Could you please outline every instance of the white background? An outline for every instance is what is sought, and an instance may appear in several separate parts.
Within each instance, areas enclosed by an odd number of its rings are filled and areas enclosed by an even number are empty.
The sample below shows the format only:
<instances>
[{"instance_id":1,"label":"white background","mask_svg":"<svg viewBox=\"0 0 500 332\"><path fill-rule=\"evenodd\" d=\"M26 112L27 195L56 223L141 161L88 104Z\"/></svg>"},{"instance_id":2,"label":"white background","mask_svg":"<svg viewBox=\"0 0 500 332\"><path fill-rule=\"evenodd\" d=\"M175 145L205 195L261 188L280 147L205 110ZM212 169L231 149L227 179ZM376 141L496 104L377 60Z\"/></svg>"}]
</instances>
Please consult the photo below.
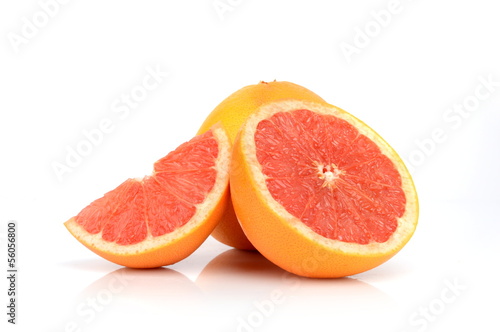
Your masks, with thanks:
<instances>
[{"instance_id":1,"label":"white background","mask_svg":"<svg viewBox=\"0 0 500 332\"><path fill-rule=\"evenodd\" d=\"M500 109L500 21L493 1L399 1L309 1L220 0L226 11L217 12L212 1L68 1L64 4L42 1L3 1L0 7L0 203L1 267L6 272L5 232L8 220L17 220L19 230L18 326L6 324L7 285L4 276L0 291L1 331L72 331L146 330L173 331L282 331L288 330L355 331L404 331L499 330L498 241ZM128 270L99 258L76 241L66 230L62 223L127 178L149 174L153 162L193 136L208 113L227 96L243 86L276 79L290 81L307 87L331 103L352 113L377 130L400 154L411 168L420 198L421 214L417 232L407 246L392 260L371 271L340 280L295 279L254 254L234 251L210 238L192 256L168 268L145 271ZM104 118L110 120L113 128L59 179L52 165L65 162L69 151L86 140L84 133L96 129ZM142 84L148 68L169 74L130 111L114 112L121 99ZM347 44L358 49L348 57L343 51ZM462 116L454 111L466 103ZM379 13L392 9L390 18ZM481 80L491 80L488 88ZM370 36L361 36L366 28Z\"/></svg>"}]
</instances>

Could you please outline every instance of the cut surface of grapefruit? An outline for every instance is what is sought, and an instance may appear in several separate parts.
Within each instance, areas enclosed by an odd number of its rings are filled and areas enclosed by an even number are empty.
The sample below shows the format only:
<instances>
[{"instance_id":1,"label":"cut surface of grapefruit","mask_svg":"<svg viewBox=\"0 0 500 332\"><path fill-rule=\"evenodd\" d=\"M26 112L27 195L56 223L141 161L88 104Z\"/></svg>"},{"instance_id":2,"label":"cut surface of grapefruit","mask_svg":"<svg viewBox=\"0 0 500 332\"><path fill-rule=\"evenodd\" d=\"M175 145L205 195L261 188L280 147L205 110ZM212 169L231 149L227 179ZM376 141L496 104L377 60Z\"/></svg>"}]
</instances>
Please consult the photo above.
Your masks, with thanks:
<instances>
[{"instance_id":1,"label":"cut surface of grapefruit","mask_svg":"<svg viewBox=\"0 0 500 332\"><path fill-rule=\"evenodd\" d=\"M363 272L381 264L398 252L409 240L415 229L418 217L418 204L417 195L410 175L398 155L381 137L365 124L350 114L336 107L329 105L290 100L264 105L248 119L235 142L230 175L232 200L240 223L250 242L268 259L289 272L308 277L341 277Z\"/></svg>"},{"instance_id":2,"label":"cut surface of grapefruit","mask_svg":"<svg viewBox=\"0 0 500 332\"><path fill-rule=\"evenodd\" d=\"M231 142L233 142L240 128L249 116L255 112L260 106L272 102L288 99L302 100L321 103L326 103L320 96L302 86L286 81L280 81L264 82L262 81L257 84L246 86L233 93L221 102L207 117L197 133L200 134L206 132L214 124L219 123L225 128ZM240 249L252 250L255 249L243 232L237 220L231 201L229 201L228 205L219 223L212 234L213 237L224 244Z\"/></svg>"},{"instance_id":3,"label":"cut surface of grapefruit","mask_svg":"<svg viewBox=\"0 0 500 332\"><path fill-rule=\"evenodd\" d=\"M226 207L228 194L228 178L231 145L223 128L216 127L183 144L155 163L153 173L141 179L128 179L113 190L88 205L76 216L66 222L65 226L81 243L99 255L115 263L129 267L148 268L172 264L186 257L199 247L213 230Z\"/></svg>"}]
</instances>

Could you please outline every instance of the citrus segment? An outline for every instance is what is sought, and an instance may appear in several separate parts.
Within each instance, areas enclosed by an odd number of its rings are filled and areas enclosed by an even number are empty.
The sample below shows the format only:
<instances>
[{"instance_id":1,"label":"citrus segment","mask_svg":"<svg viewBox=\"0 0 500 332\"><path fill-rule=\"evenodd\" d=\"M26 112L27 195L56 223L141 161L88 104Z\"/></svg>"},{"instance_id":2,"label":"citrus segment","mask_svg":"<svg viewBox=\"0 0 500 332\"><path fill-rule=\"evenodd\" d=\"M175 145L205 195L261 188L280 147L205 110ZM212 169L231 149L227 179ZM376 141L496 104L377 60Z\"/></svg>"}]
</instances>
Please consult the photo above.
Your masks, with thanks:
<instances>
[{"instance_id":1,"label":"citrus segment","mask_svg":"<svg viewBox=\"0 0 500 332\"><path fill-rule=\"evenodd\" d=\"M194 170L209 169L214 166L214 161L217 157L218 151L218 144L212 135L204 135L200 134L188 142L181 144L178 148L159 160L154 165L155 174L164 173L172 173L185 172Z\"/></svg>"},{"instance_id":2,"label":"citrus segment","mask_svg":"<svg viewBox=\"0 0 500 332\"><path fill-rule=\"evenodd\" d=\"M263 106L247 120L235 142L230 179L233 202L238 219L249 240L267 258L287 271L308 277L340 277L362 272L381 264L399 251L410 238L416 227L418 216L418 201L411 177L400 158L388 144L368 126L347 112L330 105L291 100L273 103Z\"/></svg>"},{"instance_id":3,"label":"citrus segment","mask_svg":"<svg viewBox=\"0 0 500 332\"><path fill-rule=\"evenodd\" d=\"M215 180L217 172L213 169L208 169L204 170L193 170L184 172L168 173L160 173L156 175L156 179L164 188L166 190L178 197L178 199L188 202L192 204L197 204L203 201L207 193L211 190Z\"/></svg>"},{"instance_id":4,"label":"citrus segment","mask_svg":"<svg viewBox=\"0 0 500 332\"><path fill-rule=\"evenodd\" d=\"M134 186L133 182L129 179L113 190L107 193L102 197L94 201L81 211L76 218L81 226L89 233L94 234L101 232L104 226L114 214L120 213L120 209L129 204L130 197L130 193L137 190L137 186Z\"/></svg>"},{"instance_id":5,"label":"citrus segment","mask_svg":"<svg viewBox=\"0 0 500 332\"><path fill-rule=\"evenodd\" d=\"M223 128L215 128L185 143L155 163L153 174L140 179L128 179L116 188L88 205L75 217L64 224L74 236L87 247L112 262L131 267L155 267L174 263L188 256L204 241L216 225L227 204L230 144Z\"/></svg>"},{"instance_id":6,"label":"citrus segment","mask_svg":"<svg viewBox=\"0 0 500 332\"><path fill-rule=\"evenodd\" d=\"M187 223L196 212L196 208L193 204L180 199L170 192L155 179L151 177L147 183L147 187L146 194L148 205L146 208L146 219L148 222L148 227L149 231L153 237L160 236L171 232Z\"/></svg>"}]
</instances>

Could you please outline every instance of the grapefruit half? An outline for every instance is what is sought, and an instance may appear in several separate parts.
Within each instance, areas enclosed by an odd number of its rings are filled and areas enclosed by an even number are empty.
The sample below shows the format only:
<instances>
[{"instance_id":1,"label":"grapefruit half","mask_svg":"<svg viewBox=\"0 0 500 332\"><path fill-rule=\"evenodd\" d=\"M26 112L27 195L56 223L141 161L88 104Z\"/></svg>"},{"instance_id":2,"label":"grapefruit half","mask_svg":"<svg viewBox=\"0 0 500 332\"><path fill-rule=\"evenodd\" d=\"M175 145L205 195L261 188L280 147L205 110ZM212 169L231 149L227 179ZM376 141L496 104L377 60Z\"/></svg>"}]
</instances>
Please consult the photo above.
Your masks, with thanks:
<instances>
[{"instance_id":1,"label":"grapefruit half","mask_svg":"<svg viewBox=\"0 0 500 332\"><path fill-rule=\"evenodd\" d=\"M255 112L260 106L272 102L288 99L304 100L321 103L325 102L322 98L313 92L299 85L285 81L278 81L266 82L262 81L257 84L246 86L235 92L221 102L207 117L199 129L198 134L204 133L211 128L214 124L219 123L225 128L231 142L235 139L240 128L249 116ZM212 234L213 237L222 243L240 249L253 250L255 249L243 232L239 224L234 211L230 198L228 204L219 223Z\"/></svg>"},{"instance_id":2,"label":"grapefruit half","mask_svg":"<svg viewBox=\"0 0 500 332\"><path fill-rule=\"evenodd\" d=\"M228 184L231 145L224 129L220 127L215 127L203 134L195 137L188 142L184 143L154 164L154 170L152 174L141 179L128 179L113 190L88 205L76 216L67 221L65 225L73 236L92 251L112 262L129 267L138 268L152 268L175 263L185 258L197 249L212 232L226 207L229 193Z\"/></svg>"},{"instance_id":3,"label":"grapefruit half","mask_svg":"<svg viewBox=\"0 0 500 332\"><path fill-rule=\"evenodd\" d=\"M410 175L402 161L393 149L374 131L365 124L345 111L331 105L292 100L266 104L247 119L234 144L230 174L231 194L236 214L244 232L255 248L271 261L285 270L302 276L323 278L342 277L362 272L378 266L393 256L407 243L416 228L418 216L418 203L416 191Z\"/></svg>"}]
</instances>

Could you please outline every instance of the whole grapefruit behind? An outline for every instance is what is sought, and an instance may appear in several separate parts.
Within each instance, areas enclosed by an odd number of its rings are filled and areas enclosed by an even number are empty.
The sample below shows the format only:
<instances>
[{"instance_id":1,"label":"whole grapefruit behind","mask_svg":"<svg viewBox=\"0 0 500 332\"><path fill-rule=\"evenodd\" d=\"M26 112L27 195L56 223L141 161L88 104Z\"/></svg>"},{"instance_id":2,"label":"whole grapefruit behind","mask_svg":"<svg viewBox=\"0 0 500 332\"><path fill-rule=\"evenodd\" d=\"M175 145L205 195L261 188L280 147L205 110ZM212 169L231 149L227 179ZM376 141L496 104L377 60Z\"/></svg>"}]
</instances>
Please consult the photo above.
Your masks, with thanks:
<instances>
[{"instance_id":1,"label":"whole grapefruit behind","mask_svg":"<svg viewBox=\"0 0 500 332\"><path fill-rule=\"evenodd\" d=\"M322 98L313 92L299 85L285 81L279 81L267 82L261 81L260 83L244 87L232 94L224 100L210 113L201 126L197 134L201 134L207 131L216 123L220 123L227 132L229 139L233 143L239 130L248 117L252 114L260 107L268 103L288 99L300 100L321 103L326 103ZM220 221L211 235L220 242L238 249L255 250L254 246L250 242L247 238L237 220L230 197L229 201Z\"/></svg>"}]
</instances>

